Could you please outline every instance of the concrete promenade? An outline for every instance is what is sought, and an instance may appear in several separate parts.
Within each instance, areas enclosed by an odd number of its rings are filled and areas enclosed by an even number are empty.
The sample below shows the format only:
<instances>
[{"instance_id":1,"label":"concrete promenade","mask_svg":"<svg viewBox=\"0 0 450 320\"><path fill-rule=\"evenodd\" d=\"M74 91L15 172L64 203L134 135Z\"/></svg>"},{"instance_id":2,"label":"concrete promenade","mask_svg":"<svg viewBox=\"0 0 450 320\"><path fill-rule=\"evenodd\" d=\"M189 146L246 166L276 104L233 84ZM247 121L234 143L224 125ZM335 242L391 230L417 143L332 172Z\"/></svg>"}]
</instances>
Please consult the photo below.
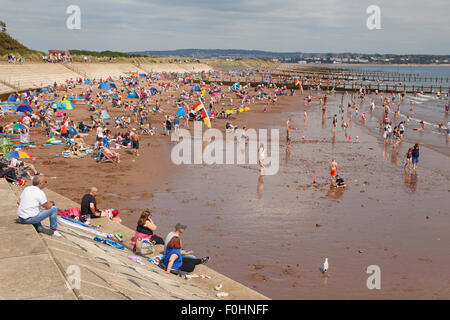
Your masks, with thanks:
<instances>
[{"instance_id":1,"label":"concrete promenade","mask_svg":"<svg viewBox=\"0 0 450 320\"><path fill-rule=\"evenodd\" d=\"M32 225L21 225L16 222L17 199L23 188L8 184L4 179L0 179L0 230L3 238L0 244L0 299L80 299L84 300L163 299L182 299L197 300L216 299L214 287L220 283L224 285L222 291L229 293L228 297L219 299L266 299L268 298L243 285L218 273L204 265L197 266L194 273L198 275L205 273L212 279L193 278L188 280L174 275L166 275L163 270L149 262L143 256L144 266L131 260L128 256L134 256L129 243L134 231L120 224L111 221L107 218L95 219L96 224L101 225L100 231L107 233L123 233L126 248L122 250L94 241L94 234L59 223L58 229L63 237L53 237L44 233L37 233ZM48 200L54 200L58 208L66 209L80 205L48 189L44 189ZM45 229L50 226L47 218L43 223ZM79 287L74 276L79 271ZM157 245L155 255L164 248Z\"/></svg>"}]
</instances>

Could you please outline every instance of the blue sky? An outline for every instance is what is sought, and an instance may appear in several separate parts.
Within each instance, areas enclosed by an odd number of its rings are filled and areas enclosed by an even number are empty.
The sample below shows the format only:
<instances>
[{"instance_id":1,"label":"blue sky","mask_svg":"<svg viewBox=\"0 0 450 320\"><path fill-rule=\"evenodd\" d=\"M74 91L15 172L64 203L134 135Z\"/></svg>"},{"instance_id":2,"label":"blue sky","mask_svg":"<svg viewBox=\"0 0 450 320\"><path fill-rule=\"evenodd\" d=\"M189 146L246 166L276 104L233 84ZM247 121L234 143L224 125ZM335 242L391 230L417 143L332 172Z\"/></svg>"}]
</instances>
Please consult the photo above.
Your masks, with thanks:
<instances>
[{"instance_id":1,"label":"blue sky","mask_svg":"<svg viewBox=\"0 0 450 320\"><path fill-rule=\"evenodd\" d=\"M62 0L0 0L0 19L6 22L9 33L30 48L45 51L49 49L77 49L131 51L150 50L165 50L189 48L220 49L250 49L285 52L297 51L306 52L351 52L374 53L450 54L450 24L447 14L450 8L450 0L434 0L430 1L416 0L375 1L357 0L281 0L277 1L261 0L229 0L225 1L205 0ZM69 30L66 26L67 15L66 8L70 5L78 5L81 10L81 30ZM381 30L369 30L366 26L367 15L366 10L369 5L378 5L381 10Z\"/></svg>"}]
</instances>

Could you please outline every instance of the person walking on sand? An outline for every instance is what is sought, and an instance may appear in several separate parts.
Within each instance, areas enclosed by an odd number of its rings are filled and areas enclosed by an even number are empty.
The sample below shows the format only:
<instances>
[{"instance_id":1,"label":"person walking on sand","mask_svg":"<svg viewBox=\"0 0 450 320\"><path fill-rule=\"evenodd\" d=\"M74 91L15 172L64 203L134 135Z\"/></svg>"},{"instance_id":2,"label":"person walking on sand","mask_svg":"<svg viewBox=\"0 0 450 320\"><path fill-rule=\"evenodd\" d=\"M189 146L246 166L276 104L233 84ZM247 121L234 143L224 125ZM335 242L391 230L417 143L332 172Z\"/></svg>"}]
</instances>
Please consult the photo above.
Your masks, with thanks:
<instances>
[{"instance_id":1,"label":"person walking on sand","mask_svg":"<svg viewBox=\"0 0 450 320\"><path fill-rule=\"evenodd\" d=\"M333 159L330 165L330 170L331 182L331 186L335 186L335 176L337 172L338 166L336 159Z\"/></svg>"},{"instance_id":2,"label":"person walking on sand","mask_svg":"<svg viewBox=\"0 0 450 320\"><path fill-rule=\"evenodd\" d=\"M33 177L32 186L26 187L22 192L20 197L17 201L18 206L17 212L19 224L32 224L38 232L43 232L41 221L48 217L50 220L50 227L53 232L52 236L60 237L61 235L57 230L58 225L57 216L57 209L53 201L48 201L45 194L42 190L45 188L47 181L44 175L40 174ZM40 209L44 207L44 211Z\"/></svg>"},{"instance_id":3,"label":"person walking on sand","mask_svg":"<svg viewBox=\"0 0 450 320\"><path fill-rule=\"evenodd\" d=\"M265 151L263 143L262 145L261 143L258 152L258 162L260 169L260 174L261 176L264 168L265 170L263 163L265 156Z\"/></svg>"},{"instance_id":4,"label":"person walking on sand","mask_svg":"<svg viewBox=\"0 0 450 320\"><path fill-rule=\"evenodd\" d=\"M286 143L288 147L292 142L291 135L291 130L294 129L294 128L290 126L290 120L289 118L286 122Z\"/></svg>"},{"instance_id":5,"label":"person walking on sand","mask_svg":"<svg viewBox=\"0 0 450 320\"><path fill-rule=\"evenodd\" d=\"M418 162L419 164L419 145L420 144L416 143L413 148L412 153L412 163L414 172L415 174L417 167Z\"/></svg>"},{"instance_id":6,"label":"person walking on sand","mask_svg":"<svg viewBox=\"0 0 450 320\"><path fill-rule=\"evenodd\" d=\"M133 154L136 154L134 155L139 156L138 150L139 148L139 135L137 133L135 128L132 129L133 133L130 138L131 140L131 145Z\"/></svg>"}]
</instances>

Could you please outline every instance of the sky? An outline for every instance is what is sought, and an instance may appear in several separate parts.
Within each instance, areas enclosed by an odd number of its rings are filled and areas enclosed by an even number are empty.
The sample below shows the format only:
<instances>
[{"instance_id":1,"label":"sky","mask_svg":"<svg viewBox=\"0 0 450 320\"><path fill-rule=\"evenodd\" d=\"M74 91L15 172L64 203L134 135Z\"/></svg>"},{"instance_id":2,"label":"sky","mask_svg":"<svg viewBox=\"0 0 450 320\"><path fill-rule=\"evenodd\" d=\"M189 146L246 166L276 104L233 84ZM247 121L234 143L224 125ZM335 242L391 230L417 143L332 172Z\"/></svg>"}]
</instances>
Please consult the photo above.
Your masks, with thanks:
<instances>
[{"instance_id":1,"label":"sky","mask_svg":"<svg viewBox=\"0 0 450 320\"><path fill-rule=\"evenodd\" d=\"M7 23L7 32L29 48L45 52L49 49L71 49L131 51L184 49L189 48L212 49L242 49L281 52L342 52L412 54L450 54L450 24L447 14L450 8L450 0L378 0L277 0L229 0L223 1L207 0L13 0L0 0L0 20ZM370 15L366 11L371 4L380 7L380 19L381 29L370 30L366 25ZM70 5L77 5L80 9L80 29L67 29L66 22L71 15L65 12Z\"/></svg>"}]
</instances>

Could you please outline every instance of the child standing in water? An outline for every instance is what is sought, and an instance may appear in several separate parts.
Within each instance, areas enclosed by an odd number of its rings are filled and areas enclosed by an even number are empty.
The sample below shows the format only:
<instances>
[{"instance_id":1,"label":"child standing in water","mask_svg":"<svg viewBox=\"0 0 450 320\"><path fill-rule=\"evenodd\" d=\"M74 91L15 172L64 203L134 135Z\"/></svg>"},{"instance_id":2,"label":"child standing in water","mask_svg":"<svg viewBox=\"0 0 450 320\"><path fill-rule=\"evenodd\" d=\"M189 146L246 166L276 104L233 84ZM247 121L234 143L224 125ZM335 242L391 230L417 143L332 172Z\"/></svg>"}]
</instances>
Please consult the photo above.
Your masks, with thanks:
<instances>
[{"instance_id":1,"label":"child standing in water","mask_svg":"<svg viewBox=\"0 0 450 320\"><path fill-rule=\"evenodd\" d=\"M404 168L408 167L408 169L411 169L412 153L413 148L409 148L405 155L405 163Z\"/></svg>"},{"instance_id":2,"label":"child standing in water","mask_svg":"<svg viewBox=\"0 0 450 320\"><path fill-rule=\"evenodd\" d=\"M259 163L258 161L260 168L260 173L262 176L263 169L265 169L263 163L265 156L264 144L260 144L259 151L258 149Z\"/></svg>"},{"instance_id":3,"label":"child standing in water","mask_svg":"<svg viewBox=\"0 0 450 320\"><path fill-rule=\"evenodd\" d=\"M414 172L415 174L417 167L418 162L419 164L419 145L420 144L416 143L413 148L412 153L412 164L413 166Z\"/></svg>"},{"instance_id":4,"label":"child standing in water","mask_svg":"<svg viewBox=\"0 0 450 320\"><path fill-rule=\"evenodd\" d=\"M335 185L335 177L337 170L338 166L336 160L337 159L333 159L330 166L331 185L332 186L334 187Z\"/></svg>"}]
</instances>

